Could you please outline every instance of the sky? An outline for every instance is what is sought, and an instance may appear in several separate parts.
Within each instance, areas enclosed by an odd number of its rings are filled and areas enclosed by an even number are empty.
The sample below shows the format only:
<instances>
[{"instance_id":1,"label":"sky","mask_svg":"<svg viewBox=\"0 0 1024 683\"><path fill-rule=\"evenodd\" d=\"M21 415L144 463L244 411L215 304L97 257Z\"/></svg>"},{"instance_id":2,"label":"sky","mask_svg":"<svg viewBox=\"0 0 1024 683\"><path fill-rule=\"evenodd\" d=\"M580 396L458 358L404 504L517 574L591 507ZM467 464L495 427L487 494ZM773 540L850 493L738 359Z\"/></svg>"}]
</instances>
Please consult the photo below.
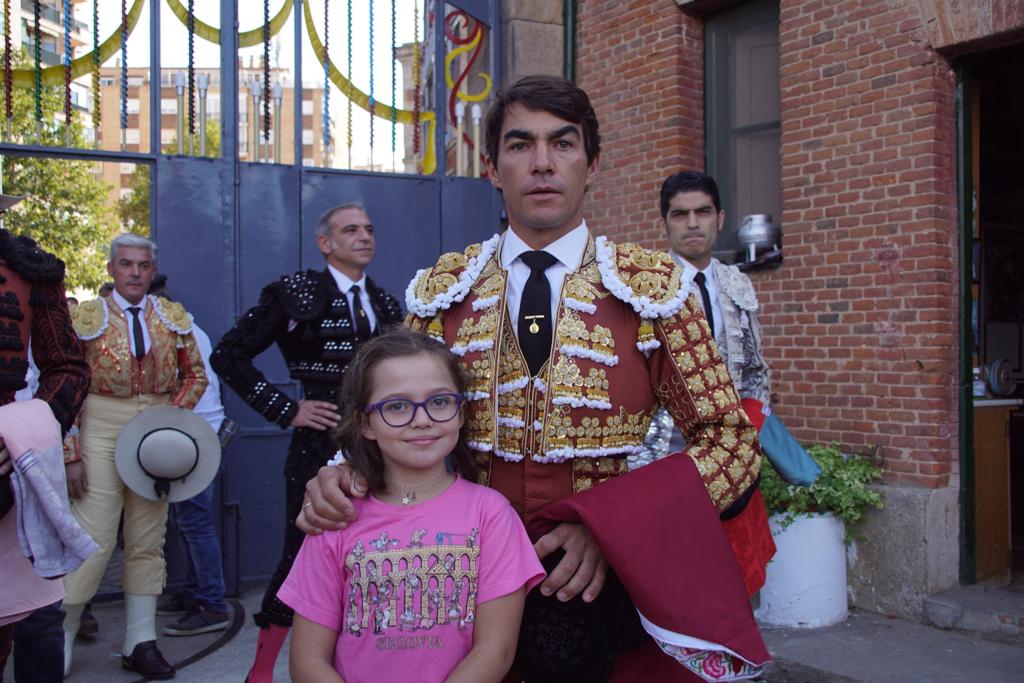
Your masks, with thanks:
<instances>
[{"instance_id":1,"label":"sky","mask_svg":"<svg viewBox=\"0 0 1024 683\"><path fill-rule=\"evenodd\" d=\"M391 104L392 81L391 72L391 0L308 0L318 34L323 42L324 2L329 2L329 53L336 67L344 74L347 69L346 44L347 4L352 6L352 63L353 81L364 93L369 91L371 69L369 19L372 5L374 24L373 61L374 98L385 104ZM161 67L187 67L187 29L163 0L159 0L161 8ZM400 167L403 154L403 126L397 126L395 157L391 157L391 123L378 117L374 123L374 163ZM149 3L155 0L147 0L147 4L127 44L128 66L148 66L150 47ZM271 44L271 64L295 71L294 11ZM353 111L353 164L363 165L369 162L369 114L354 106ZM395 0L395 42L399 45L413 40L413 10L415 2L420 4L421 27L424 0ZM120 0L99 0L99 36L101 41L116 31L120 21ZM323 70L309 43L303 26L302 54L304 82L308 85L323 85ZM238 17L239 31L259 28L263 21L263 3L256 0L239 0ZM195 42L195 65L212 69L220 64L220 48L196 36ZM204 0L195 4L196 19L219 28L220 3ZM332 85L330 96L331 115L336 124L345 122L346 113L342 94ZM91 24L92 2L83 2L76 7L76 18ZM247 64L251 55L258 59L263 50L261 45L239 50L240 59ZM395 91L400 102L403 87L401 69L397 63ZM285 0L270 0L270 16L276 15ZM336 144L346 145L344 132L336 125ZM117 55L106 64L116 64ZM126 0L129 10L134 0Z\"/></svg>"}]
</instances>

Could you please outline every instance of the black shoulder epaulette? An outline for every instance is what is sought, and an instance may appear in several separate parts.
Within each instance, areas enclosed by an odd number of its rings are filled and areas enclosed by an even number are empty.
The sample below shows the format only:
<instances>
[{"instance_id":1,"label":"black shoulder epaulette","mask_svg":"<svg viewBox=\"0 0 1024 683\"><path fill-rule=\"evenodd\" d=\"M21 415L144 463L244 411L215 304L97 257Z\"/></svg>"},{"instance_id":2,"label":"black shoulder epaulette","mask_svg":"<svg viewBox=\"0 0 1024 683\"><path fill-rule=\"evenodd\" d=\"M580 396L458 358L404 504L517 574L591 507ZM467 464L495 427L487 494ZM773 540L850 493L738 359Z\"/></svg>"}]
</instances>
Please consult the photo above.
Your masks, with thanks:
<instances>
[{"instance_id":1,"label":"black shoulder epaulette","mask_svg":"<svg viewBox=\"0 0 1024 683\"><path fill-rule=\"evenodd\" d=\"M319 315L329 303L331 297L329 285L325 280L325 274L319 271L307 270L296 272L290 275L285 275L265 288L264 294L270 293L285 309L289 317L298 321L304 321L309 320Z\"/></svg>"},{"instance_id":2,"label":"black shoulder epaulette","mask_svg":"<svg viewBox=\"0 0 1024 683\"><path fill-rule=\"evenodd\" d=\"M404 317L404 313L401 305L397 299L374 282L371 278L367 277L367 287L370 291L371 295L378 303L385 315L386 321L389 324L400 323Z\"/></svg>"},{"instance_id":3,"label":"black shoulder epaulette","mask_svg":"<svg viewBox=\"0 0 1024 683\"><path fill-rule=\"evenodd\" d=\"M32 238L22 235L17 237L5 229L0 229L0 256L6 263L9 268L17 273L27 281L34 284L49 284L62 282L65 274L65 265L63 261L40 248Z\"/></svg>"}]
</instances>

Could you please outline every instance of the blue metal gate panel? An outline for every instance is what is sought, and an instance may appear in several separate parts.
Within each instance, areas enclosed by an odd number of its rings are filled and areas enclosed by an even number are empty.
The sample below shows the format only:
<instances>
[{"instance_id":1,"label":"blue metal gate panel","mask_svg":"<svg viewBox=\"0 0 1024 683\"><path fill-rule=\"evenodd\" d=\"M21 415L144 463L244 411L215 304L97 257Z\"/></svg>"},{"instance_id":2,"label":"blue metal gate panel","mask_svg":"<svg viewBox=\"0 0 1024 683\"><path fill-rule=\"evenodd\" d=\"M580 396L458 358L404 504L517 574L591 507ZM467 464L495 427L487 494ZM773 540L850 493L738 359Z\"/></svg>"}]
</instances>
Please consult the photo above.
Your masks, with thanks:
<instances>
[{"instance_id":1,"label":"blue metal gate panel","mask_svg":"<svg viewBox=\"0 0 1024 683\"><path fill-rule=\"evenodd\" d=\"M441 197L444 219L441 225L441 252L461 251L469 244L487 239L502 228L501 216L503 205L500 195L487 180L454 177L442 179ZM430 259L420 267L431 264L434 259Z\"/></svg>"},{"instance_id":2,"label":"blue metal gate panel","mask_svg":"<svg viewBox=\"0 0 1024 683\"><path fill-rule=\"evenodd\" d=\"M283 465L290 434L253 411L231 390L227 388L225 405L229 415L240 422L239 433L229 449L227 469L225 475L225 499L239 515L239 547L237 556L227 556L228 575L242 582L263 579L272 572L280 554L285 519L283 513ZM228 326L243 312L257 303L262 288L282 275L300 268L302 231L299 195L300 170L293 166L241 164L239 170L237 244L239 257L237 307L230 314ZM275 346L257 358L256 364L278 388L293 398L298 398L298 385L290 379L284 361Z\"/></svg>"},{"instance_id":3,"label":"blue metal gate panel","mask_svg":"<svg viewBox=\"0 0 1024 683\"><path fill-rule=\"evenodd\" d=\"M234 273L231 234L226 228L232 224L225 215L224 192L221 161L213 159L178 157L157 157L153 171L157 213L152 237L158 244L158 269L168 276L168 289L193 315L197 324L216 342L223 333L234 310ZM183 584L185 565L176 533L169 532L166 548L169 586ZM222 539L230 539L222 523L220 530Z\"/></svg>"},{"instance_id":4,"label":"blue metal gate panel","mask_svg":"<svg viewBox=\"0 0 1024 683\"><path fill-rule=\"evenodd\" d=\"M302 184L303 218L307 238L303 245L303 267L318 269L324 268L324 258L312 237L317 218L330 207L349 201L361 201L374 225L376 243L376 256L368 271L369 275L404 304L404 291L413 274L440 253L440 229L441 198L438 191L438 181L432 178L412 176L384 176L367 174L310 171L304 171Z\"/></svg>"},{"instance_id":5,"label":"blue metal gate panel","mask_svg":"<svg viewBox=\"0 0 1024 683\"><path fill-rule=\"evenodd\" d=\"M183 157L157 157L155 185L157 213L152 236L159 246L158 259L160 271L168 275L170 291L183 302L202 328L215 340L224 332L224 320L234 309L234 299L223 294L233 291L234 280L232 242L222 210L222 197L226 188L222 187L219 160Z\"/></svg>"}]
</instances>

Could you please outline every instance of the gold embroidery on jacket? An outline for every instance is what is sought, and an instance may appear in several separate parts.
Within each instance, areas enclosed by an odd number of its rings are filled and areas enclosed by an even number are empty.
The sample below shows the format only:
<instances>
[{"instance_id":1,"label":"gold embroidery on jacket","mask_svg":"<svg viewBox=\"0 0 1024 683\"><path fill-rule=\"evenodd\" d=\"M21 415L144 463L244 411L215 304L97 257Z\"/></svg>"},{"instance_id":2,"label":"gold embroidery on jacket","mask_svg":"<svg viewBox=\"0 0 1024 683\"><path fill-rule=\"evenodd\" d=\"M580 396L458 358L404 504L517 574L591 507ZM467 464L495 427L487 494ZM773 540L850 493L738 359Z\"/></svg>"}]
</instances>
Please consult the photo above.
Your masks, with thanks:
<instances>
[{"instance_id":1,"label":"gold embroidery on jacket","mask_svg":"<svg viewBox=\"0 0 1024 683\"><path fill-rule=\"evenodd\" d=\"M75 305L69 306L70 317L75 331L80 338L87 339L95 336L101 331L106 321L103 302L98 298Z\"/></svg>"},{"instance_id":2,"label":"gold embroidery on jacket","mask_svg":"<svg viewBox=\"0 0 1024 683\"><path fill-rule=\"evenodd\" d=\"M560 398L579 401L596 402L588 407L608 409L609 396L608 392L609 386L606 369L600 368L591 368L584 374L574 359L565 355L560 355L551 374L552 380L552 400L557 403ZM578 405L573 407L582 407Z\"/></svg>"},{"instance_id":3,"label":"gold embroidery on jacket","mask_svg":"<svg viewBox=\"0 0 1024 683\"><path fill-rule=\"evenodd\" d=\"M439 294L446 292L454 286L459 280L452 273L436 273L428 277L422 277L416 288L416 297L422 301L430 301Z\"/></svg>"},{"instance_id":4,"label":"gold embroidery on jacket","mask_svg":"<svg viewBox=\"0 0 1024 683\"><path fill-rule=\"evenodd\" d=\"M632 242L615 245L616 251L615 263L619 278L630 287L634 295L644 297L658 303L669 301L675 298L679 292L680 280L678 273L678 267L666 253L647 250Z\"/></svg>"},{"instance_id":5,"label":"gold embroidery on jacket","mask_svg":"<svg viewBox=\"0 0 1024 683\"><path fill-rule=\"evenodd\" d=\"M479 299L490 299L494 297L500 297L505 289L505 279L502 273L496 273L490 274L482 273L481 278L478 279L479 285L474 285L472 290Z\"/></svg>"},{"instance_id":6,"label":"gold embroidery on jacket","mask_svg":"<svg viewBox=\"0 0 1024 683\"><path fill-rule=\"evenodd\" d=\"M543 415L543 409L534 411L528 410L529 395L534 390L530 382L529 373L511 326L511 322L508 315L502 315L503 333L501 339L501 347L498 357L499 370L498 377L498 395L496 399L496 410L498 415L497 436L497 450L505 457L512 455L530 457L525 451L528 442L527 433L533 433L533 425L530 417Z\"/></svg>"},{"instance_id":7,"label":"gold embroidery on jacket","mask_svg":"<svg viewBox=\"0 0 1024 683\"><path fill-rule=\"evenodd\" d=\"M589 330L586 323L574 310L564 308L559 320L556 336L559 347L576 346L582 349L591 351L604 358L609 358L614 355L614 349L615 343L610 328L595 323Z\"/></svg>"},{"instance_id":8,"label":"gold embroidery on jacket","mask_svg":"<svg viewBox=\"0 0 1024 683\"><path fill-rule=\"evenodd\" d=\"M620 407L618 413L600 417L584 416L580 418L575 418L572 410L566 405L553 407L547 429L547 450L571 447L581 450L594 450L603 449L610 452L621 451L642 442L642 438L646 433L655 409L630 414ZM576 460L589 460L592 458L579 458Z\"/></svg>"},{"instance_id":9,"label":"gold embroidery on jacket","mask_svg":"<svg viewBox=\"0 0 1024 683\"><path fill-rule=\"evenodd\" d=\"M600 457L596 458L576 458L573 463L573 483L574 493L586 490L608 479L624 474L628 471L628 464L625 458L617 457Z\"/></svg>"}]
</instances>

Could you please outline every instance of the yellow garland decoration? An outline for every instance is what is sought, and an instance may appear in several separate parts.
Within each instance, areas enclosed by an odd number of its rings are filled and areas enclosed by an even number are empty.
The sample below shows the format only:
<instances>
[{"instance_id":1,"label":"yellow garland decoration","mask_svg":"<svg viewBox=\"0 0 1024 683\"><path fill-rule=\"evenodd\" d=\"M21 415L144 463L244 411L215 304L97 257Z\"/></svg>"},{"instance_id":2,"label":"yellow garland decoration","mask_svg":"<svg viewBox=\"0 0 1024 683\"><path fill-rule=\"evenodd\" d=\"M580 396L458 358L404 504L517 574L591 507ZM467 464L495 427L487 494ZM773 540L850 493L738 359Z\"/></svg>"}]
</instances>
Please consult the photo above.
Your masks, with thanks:
<instances>
[{"instance_id":1,"label":"yellow garland decoration","mask_svg":"<svg viewBox=\"0 0 1024 683\"><path fill-rule=\"evenodd\" d=\"M99 46L100 64L104 62L120 50L121 38L121 25ZM65 68L63 64L58 64L41 70L41 83L46 86L63 85L65 76ZM71 80L76 79L90 72L93 66L92 51L71 61ZM12 82L14 86L22 88L34 88L35 69L23 69L12 69ZM125 20L126 32L130 35L138 22L145 0L135 0Z\"/></svg>"},{"instance_id":2,"label":"yellow garland decoration","mask_svg":"<svg viewBox=\"0 0 1024 683\"><path fill-rule=\"evenodd\" d=\"M332 60L325 56L324 49L314 26L309 3L303 3L303 10L309 41L321 65L327 58L330 79L349 100L368 112L370 111L368 95L357 88L337 69ZM434 145L436 118L435 112L420 112L420 122L428 122L427 142L423 162L423 173L430 176L436 168L436 161ZM372 114L380 118L392 120L392 108L375 100ZM414 111L395 108L395 122L414 125Z\"/></svg>"},{"instance_id":3,"label":"yellow garland decoration","mask_svg":"<svg viewBox=\"0 0 1024 683\"><path fill-rule=\"evenodd\" d=\"M366 111L370 111L368 95L357 88L341 74L332 61L328 59L330 79L349 99ZM430 175L436 168L436 158L434 146L436 116L434 112L420 112L419 121L428 123L427 140L423 162L423 174ZM99 45L100 64L104 63L120 49L121 25ZM310 42L315 54L323 62L324 50L314 26L308 3L303 4L305 21ZM41 81L43 85L50 86L62 84L64 80L64 65L55 65L41 70ZM71 61L71 80L90 72L93 64L92 51ZM16 88L34 88L34 69L13 69L12 74L12 83ZM145 0L135 0L125 19L125 30L130 36L138 22ZM210 42L219 44L221 31L195 19L196 35ZM283 7L270 21L271 35L275 35L287 20L288 11L293 7L294 0L285 0ZM239 34L239 46L246 47L260 44L263 40L262 27ZM414 111L395 109L395 121L404 124L415 125ZM173 13L182 21L187 22L188 13L178 0L166 0ZM375 101L373 114L390 121L392 108ZM475 41L450 53L446 61L446 72L453 56L474 48L479 40L479 34ZM459 96L470 101L478 101L486 97L491 87L491 82L487 74L480 74L487 82L487 87L481 96ZM449 88L452 84L450 74L446 73Z\"/></svg>"},{"instance_id":4,"label":"yellow garland decoration","mask_svg":"<svg viewBox=\"0 0 1024 683\"><path fill-rule=\"evenodd\" d=\"M450 90L454 90L455 86L451 74L451 65L454 59L460 54L474 50L480 42L482 34L482 30L477 30L472 41L449 52L445 59L445 77L447 86ZM456 96L460 99L466 102L479 102L484 100L489 94L492 88L493 83L490 77L487 73L482 72L477 75L485 81L485 87L478 95L469 95L468 93L456 92Z\"/></svg>"},{"instance_id":5,"label":"yellow garland decoration","mask_svg":"<svg viewBox=\"0 0 1024 683\"><path fill-rule=\"evenodd\" d=\"M271 37L277 34L287 21L289 13L293 6L295 0L285 0L282 7L269 23ZM201 38L215 44L220 44L220 30L194 18L195 34ZM238 34L238 47L250 47L262 44L264 39L262 26ZM180 0L166 0L168 6L183 25L187 26L188 20L188 9L181 4Z\"/></svg>"}]
</instances>

